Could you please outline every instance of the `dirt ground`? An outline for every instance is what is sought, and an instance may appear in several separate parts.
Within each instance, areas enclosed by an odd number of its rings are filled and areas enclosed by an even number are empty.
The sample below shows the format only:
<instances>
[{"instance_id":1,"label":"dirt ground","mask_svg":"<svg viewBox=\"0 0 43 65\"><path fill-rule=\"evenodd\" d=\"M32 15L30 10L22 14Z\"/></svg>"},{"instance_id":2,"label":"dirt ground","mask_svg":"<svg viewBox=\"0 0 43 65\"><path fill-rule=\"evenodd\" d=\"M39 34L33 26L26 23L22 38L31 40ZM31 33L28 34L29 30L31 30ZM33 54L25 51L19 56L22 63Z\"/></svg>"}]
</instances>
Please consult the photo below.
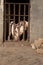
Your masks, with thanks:
<instances>
[{"instance_id":1,"label":"dirt ground","mask_svg":"<svg viewBox=\"0 0 43 65\"><path fill-rule=\"evenodd\" d=\"M35 50L32 49L29 45L25 46L21 45L23 46L18 46L6 47L7 46L2 47L4 46L0 47L0 65L43 65L43 54L37 54Z\"/></svg>"}]
</instances>

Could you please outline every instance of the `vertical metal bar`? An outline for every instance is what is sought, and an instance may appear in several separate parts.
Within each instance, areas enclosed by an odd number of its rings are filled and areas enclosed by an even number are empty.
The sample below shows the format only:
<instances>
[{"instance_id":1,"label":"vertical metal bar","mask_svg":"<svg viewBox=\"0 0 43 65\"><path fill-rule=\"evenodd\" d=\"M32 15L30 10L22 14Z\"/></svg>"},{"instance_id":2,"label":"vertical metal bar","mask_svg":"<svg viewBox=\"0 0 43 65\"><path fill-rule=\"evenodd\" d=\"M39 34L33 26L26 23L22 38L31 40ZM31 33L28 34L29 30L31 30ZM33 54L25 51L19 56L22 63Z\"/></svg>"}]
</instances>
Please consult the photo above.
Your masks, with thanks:
<instances>
[{"instance_id":1,"label":"vertical metal bar","mask_svg":"<svg viewBox=\"0 0 43 65\"><path fill-rule=\"evenodd\" d=\"M9 18L9 33L8 40L10 40L10 32L11 34L10 29L10 4L8 4L9 8L8 10L9 10L8 16Z\"/></svg>"},{"instance_id":2,"label":"vertical metal bar","mask_svg":"<svg viewBox=\"0 0 43 65\"><path fill-rule=\"evenodd\" d=\"M5 41L6 39L6 3L5 5Z\"/></svg>"},{"instance_id":3,"label":"vertical metal bar","mask_svg":"<svg viewBox=\"0 0 43 65\"><path fill-rule=\"evenodd\" d=\"M5 13L6 15L6 10L5 1L4 4L4 17L3 15L4 18L3 29L4 27L3 32L3 41L7 40L6 39L6 24L5 17L6 19Z\"/></svg>"},{"instance_id":4,"label":"vertical metal bar","mask_svg":"<svg viewBox=\"0 0 43 65\"><path fill-rule=\"evenodd\" d=\"M24 40L25 34L25 9L26 5L24 3L24 24L23 28L24 26L23 32L24 32L23 36L23 40Z\"/></svg>"},{"instance_id":5,"label":"vertical metal bar","mask_svg":"<svg viewBox=\"0 0 43 65\"><path fill-rule=\"evenodd\" d=\"M14 5L14 37L15 35L15 3ZM15 40L15 39L14 38L14 40Z\"/></svg>"},{"instance_id":6,"label":"vertical metal bar","mask_svg":"<svg viewBox=\"0 0 43 65\"><path fill-rule=\"evenodd\" d=\"M28 41L30 41L30 6L29 8L30 4L28 4Z\"/></svg>"},{"instance_id":7,"label":"vertical metal bar","mask_svg":"<svg viewBox=\"0 0 43 65\"><path fill-rule=\"evenodd\" d=\"M6 0L4 0L4 3L6 3Z\"/></svg>"},{"instance_id":8,"label":"vertical metal bar","mask_svg":"<svg viewBox=\"0 0 43 65\"><path fill-rule=\"evenodd\" d=\"M5 40L4 36L5 32L4 34L5 28L5 24L4 26L5 21L5 17L4 16L5 16L5 12L4 11L5 11L5 7L4 6L5 6L5 2L3 1L3 41L2 42L4 47L4 43L3 43Z\"/></svg>"},{"instance_id":9,"label":"vertical metal bar","mask_svg":"<svg viewBox=\"0 0 43 65\"><path fill-rule=\"evenodd\" d=\"M22 4L19 4L19 21L18 19L19 23L18 21L19 25L18 34L19 37L20 31L20 5ZM20 40L18 36L19 42Z\"/></svg>"},{"instance_id":10,"label":"vertical metal bar","mask_svg":"<svg viewBox=\"0 0 43 65\"><path fill-rule=\"evenodd\" d=\"M5 14L5 2L3 2L3 43L5 41L4 34L5 24L4 26L5 20L5 16L4 18Z\"/></svg>"}]
</instances>

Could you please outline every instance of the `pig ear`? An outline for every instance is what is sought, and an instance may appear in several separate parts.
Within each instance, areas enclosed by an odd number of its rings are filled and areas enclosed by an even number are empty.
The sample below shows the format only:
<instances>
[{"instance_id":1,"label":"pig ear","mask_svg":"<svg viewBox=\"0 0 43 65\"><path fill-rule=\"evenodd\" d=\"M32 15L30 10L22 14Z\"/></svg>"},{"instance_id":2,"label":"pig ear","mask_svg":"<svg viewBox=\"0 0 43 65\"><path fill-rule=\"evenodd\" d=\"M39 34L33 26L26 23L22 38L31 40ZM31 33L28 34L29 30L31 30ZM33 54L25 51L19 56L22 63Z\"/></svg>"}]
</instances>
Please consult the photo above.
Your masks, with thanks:
<instances>
[{"instance_id":1,"label":"pig ear","mask_svg":"<svg viewBox=\"0 0 43 65\"><path fill-rule=\"evenodd\" d=\"M11 26L13 23L13 21L11 21L10 24Z\"/></svg>"}]
</instances>

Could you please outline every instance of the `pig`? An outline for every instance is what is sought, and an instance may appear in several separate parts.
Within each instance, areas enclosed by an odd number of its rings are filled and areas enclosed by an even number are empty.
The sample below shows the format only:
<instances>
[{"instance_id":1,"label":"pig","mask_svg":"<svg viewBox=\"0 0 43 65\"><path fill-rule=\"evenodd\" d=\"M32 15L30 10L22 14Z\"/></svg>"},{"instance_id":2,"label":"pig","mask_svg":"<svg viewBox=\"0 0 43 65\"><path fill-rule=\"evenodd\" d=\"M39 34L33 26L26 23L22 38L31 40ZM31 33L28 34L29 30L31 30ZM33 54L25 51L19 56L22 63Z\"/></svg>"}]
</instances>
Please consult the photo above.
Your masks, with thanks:
<instances>
[{"instance_id":1,"label":"pig","mask_svg":"<svg viewBox=\"0 0 43 65\"><path fill-rule=\"evenodd\" d=\"M14 25L14 24L13 20L10 24L11 26L11 30L12 28L11 32L13 37L14 37L15 41L18 41L20 35L21 36L23 34L24 30L25 30L28 28L28 22L27 21L23 22L25 21L20 21L19 24L15 24L15 26ZM24 29L24 25L25 25L25 29ZM15 27L15 30L14 32L14 28Z\"/></svg>"}]
</instances>

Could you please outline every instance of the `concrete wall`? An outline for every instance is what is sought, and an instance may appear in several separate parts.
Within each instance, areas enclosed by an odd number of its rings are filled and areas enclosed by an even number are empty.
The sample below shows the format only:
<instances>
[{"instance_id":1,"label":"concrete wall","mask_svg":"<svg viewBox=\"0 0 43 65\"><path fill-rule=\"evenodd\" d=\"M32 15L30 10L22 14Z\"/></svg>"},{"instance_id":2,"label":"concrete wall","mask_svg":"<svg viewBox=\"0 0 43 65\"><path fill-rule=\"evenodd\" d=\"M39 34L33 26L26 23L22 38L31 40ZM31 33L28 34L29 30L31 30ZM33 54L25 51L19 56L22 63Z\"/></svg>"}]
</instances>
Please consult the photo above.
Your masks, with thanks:
<instances>
[{"instance_id":1,"label":"concrete wall","mask_svg":"<svg viewBox=\"0 0 43 65\"><path fill-rule=\"evenodd\" d=\"M0 0L0 42L3 41L3 0Z\"/></svg>"},{"instance_id":2,"label":"concrete wall","mask_svg":"<svg viewBox=\"0 0 43 65\"><path fill-rule=\"evenodd\" d=\"M32 43L35 39L42 38L43 38L43 0L31 0L31 4L30 17L31 17L30 24L30 40Z\"/></svg>"}]
</instances>

